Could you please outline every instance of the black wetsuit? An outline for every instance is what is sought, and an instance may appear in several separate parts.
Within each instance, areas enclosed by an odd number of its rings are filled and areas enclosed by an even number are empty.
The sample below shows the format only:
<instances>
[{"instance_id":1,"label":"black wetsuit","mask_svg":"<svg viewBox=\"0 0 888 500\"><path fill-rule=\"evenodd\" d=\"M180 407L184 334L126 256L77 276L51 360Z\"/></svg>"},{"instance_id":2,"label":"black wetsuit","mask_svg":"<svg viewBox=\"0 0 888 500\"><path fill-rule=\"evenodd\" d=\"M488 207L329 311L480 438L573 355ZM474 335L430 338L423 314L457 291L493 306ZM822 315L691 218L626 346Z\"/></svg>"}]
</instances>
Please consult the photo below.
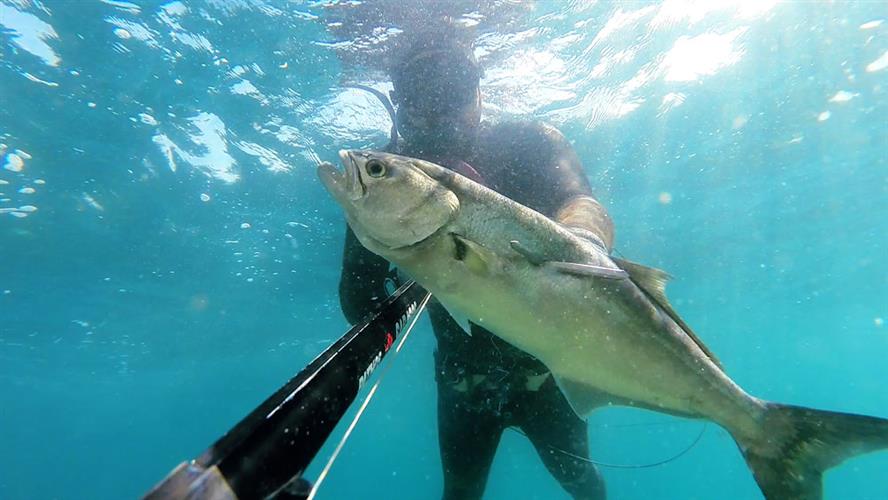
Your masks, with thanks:
<instances>
[{"instance_id":1,"label":"black wetsuit","mask_svg":"<svg viewBox=\"0 0 888 500\"><path fill-rule=\"evenodd\" d=\"M473 499L482 497L490 467L503 431L510 426L520 428L532 442L545 465L562 486L576 499L604 499L604 485L594 466L565 453L588 458L587 425L573 411L543 364L532 356L510 345L479 326L471 324L472 336L467 335L441 305L432 300L428 308L437 343L435 355L440 450L444 469L445 499ZM473 167L487 186L552 218L564 203L578 196L591 196L590 187L574 151L562 135L553 128L534 123L509 123L481 129L473 151L464 158L425 158L458 170L453 164L463 161ZM348 229L340 294L343 310L349 322L356 322L386 296L384 281L392 277L388 262L363 248ZM599 234L608 245L612 236L609 219L601 208ZM425 156L406 147L401 154L419 157Z\"/></svg>"}]
</instances>

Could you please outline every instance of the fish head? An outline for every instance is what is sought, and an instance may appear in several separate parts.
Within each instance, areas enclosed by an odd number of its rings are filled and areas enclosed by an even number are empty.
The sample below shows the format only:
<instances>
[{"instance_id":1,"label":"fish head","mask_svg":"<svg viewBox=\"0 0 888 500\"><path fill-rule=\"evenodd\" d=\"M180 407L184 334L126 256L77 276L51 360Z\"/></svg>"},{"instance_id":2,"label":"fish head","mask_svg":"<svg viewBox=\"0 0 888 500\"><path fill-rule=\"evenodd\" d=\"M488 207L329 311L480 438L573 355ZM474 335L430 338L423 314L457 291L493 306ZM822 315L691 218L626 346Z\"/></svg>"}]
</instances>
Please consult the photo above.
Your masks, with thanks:
<instances>
[{"instance_id":1,"label":"fish head","mask_svg":"<svg viewBox=\"0 0 888 500\"><path fill-rule=\"evenodd\" d=\"M387 153L353 150L341 150L339 154L343 168L342 172L330 163L322 163L318 168L318 174L325 187L344 210L349 224L362 244L370 250L384 256L387 252L412 246L427 239L453 220L459 210L459 200L455 194L438 180L429 175L427 171L432 164L420 160Z\"/></svg>"}]
</instances>

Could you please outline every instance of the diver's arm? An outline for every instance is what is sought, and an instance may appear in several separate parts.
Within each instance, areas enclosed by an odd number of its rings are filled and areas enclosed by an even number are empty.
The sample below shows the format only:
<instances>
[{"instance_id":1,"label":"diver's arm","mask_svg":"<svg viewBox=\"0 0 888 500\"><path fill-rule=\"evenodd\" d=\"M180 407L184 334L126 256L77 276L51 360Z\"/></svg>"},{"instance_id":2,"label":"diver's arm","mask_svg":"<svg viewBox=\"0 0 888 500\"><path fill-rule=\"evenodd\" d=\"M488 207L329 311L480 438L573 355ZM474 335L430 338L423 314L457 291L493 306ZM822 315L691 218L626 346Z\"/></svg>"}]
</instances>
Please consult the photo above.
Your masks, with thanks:
<instances>
[{"instance_id":1,"label":"diver's arm","mask_svg":"<svg viewBox=\"0 0 888 500\"><path fill-rule=\"evenodd\" d=\"M541 148L544 155L540 162L538 172L542 176L538 185L545 192L541 194L554 202L555 206L551 207L550 211L556 221L561 223L583 236L585 232L590 232L594 238L600 240L608 251L612 248L614 240L614 230L612 221L604 207L595 199L577 154L567 139L554 127L540 125L548 147Z\"/></svg>"},{"instance_id":2,"label":"diver's arm","mask_svg":"<svg viewBox=\"0 0 888 500\"><path fill-rule=\"evenodd\" d=\"M389 262L374 254L363 247L351 229L347 226L346 233L342 271L339 287L340 304L344 315L349 323L353 324L358 322L388 296L385 288L385 280L389 272Z\"/></svg>"},{"instance_id":3,"label":"diver's arm","mask_svg":"<svg viewBox=\"0 0 888 500\"><path fill-rule=\"evenodd\" d=\"M577 234L601 243L608 252L613 248L614 236L613 223L603 206L591 196L585 195L579 195L566 201L559 209L555 217L556 221L573 230ZM593 234L591 239L584 233L587 231Z\"/></svg>"}]
</instances>

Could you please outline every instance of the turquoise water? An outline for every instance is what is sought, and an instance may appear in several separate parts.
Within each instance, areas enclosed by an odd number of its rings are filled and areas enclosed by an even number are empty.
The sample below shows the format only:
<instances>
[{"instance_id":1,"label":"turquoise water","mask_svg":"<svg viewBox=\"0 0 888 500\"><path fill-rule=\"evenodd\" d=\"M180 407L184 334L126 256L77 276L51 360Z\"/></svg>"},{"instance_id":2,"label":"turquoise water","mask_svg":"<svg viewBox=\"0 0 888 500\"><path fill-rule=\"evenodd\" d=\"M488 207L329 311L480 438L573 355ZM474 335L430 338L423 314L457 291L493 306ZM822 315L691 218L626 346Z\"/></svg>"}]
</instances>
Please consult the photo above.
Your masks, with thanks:
<instances>
[{"instance_id":1,"label":"turquoise water","mask_svg":"<svg viewBox=\"0 0 888 500\"><path fill-rule=\"evenodd\" d=\"M677 309L719 356L736 382L759 397L795 404L888 417L884 362L888 348L888 221L888 8L884 2L819 4L762 2L560 3L457 2L405 8L403 3L266 2L255 0L189 2L0 0L0 498L123 498L140 496L179 462L198 454L345 330L336 295L344 223L313 173L317 159L333 160L339 148L382 146L391 123L374 99L340 84L361 81L385 90L384 50L399 31L434 21L428 16L444 10L477 26L486 112L491 119L536 118L556 124L574 143L596 191L615 219L619 254L671 272L670 296ZM434 498L440 495L431 330L423 320L387 373L376 396L319 492L319 498ZM724 431L710 424L696 447L667 465L646 469L602 468L611 498L761 498L738 450ZM646 464L678 454L694 440L703 424L639 411L606 410L589 420L593 458L607 463ZM491 472L487 498L566 498L523 436L507 431ZM883 498L888 488L888 452L854 459L826 475L826 498Z\"/></svg>"}]
</instances>

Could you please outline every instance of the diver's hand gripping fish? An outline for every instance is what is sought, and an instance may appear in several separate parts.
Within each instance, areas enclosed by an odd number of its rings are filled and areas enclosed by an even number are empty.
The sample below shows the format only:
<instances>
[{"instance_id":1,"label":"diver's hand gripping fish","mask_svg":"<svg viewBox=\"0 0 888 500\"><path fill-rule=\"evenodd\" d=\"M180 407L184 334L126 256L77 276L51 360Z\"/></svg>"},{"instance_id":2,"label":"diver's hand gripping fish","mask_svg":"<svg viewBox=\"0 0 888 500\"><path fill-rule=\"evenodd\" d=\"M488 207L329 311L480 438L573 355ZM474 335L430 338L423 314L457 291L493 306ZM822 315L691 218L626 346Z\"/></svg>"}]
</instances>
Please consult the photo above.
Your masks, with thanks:
<instances>
[{"instance_id":1,"label":"diver's hand gripping fish","mask_svg":"<svg viewBox=\"0 0 888 500\"><path fill-rule=\"evenodd\" d=\"M317 169L322 182L344 210L349 224L364 247L394 263L434 294L442 304L541 360L549 368L577 414L584 416L606 404L628 405L694 418L705 418L722 426L734 437L766 498L777 500L822 498L822 472L855 455L888 447L888 419L824 411L767 402L747 394L728 377L718 361L670 306L664 294L665 273L611 257L598 246L579 237L552 220L450 170L422 160L377 152L341 151L344 173L327 163Z\"/></svg>"}]
</instances>

